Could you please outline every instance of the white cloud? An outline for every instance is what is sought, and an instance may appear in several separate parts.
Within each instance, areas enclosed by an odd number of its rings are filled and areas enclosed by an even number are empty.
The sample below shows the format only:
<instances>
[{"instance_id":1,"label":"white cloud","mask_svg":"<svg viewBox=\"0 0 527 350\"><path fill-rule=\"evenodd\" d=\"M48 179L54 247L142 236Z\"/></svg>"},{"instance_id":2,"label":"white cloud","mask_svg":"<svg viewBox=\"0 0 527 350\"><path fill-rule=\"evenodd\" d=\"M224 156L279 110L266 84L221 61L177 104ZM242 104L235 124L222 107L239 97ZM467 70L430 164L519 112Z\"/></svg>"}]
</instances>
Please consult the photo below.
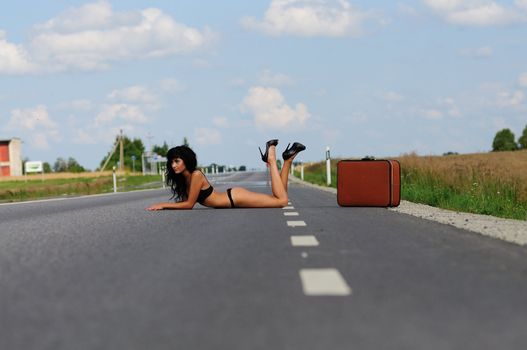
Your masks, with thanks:
<instances>
[{"instance_id":1,"label":"white cloud","mask_svg":"<svg viewBox=\"0 0 527 350\"><path fill-rule=\"evenodd\" d=\"M83 128L74 128L71 137L73 143L76 144L88 145L97 144L105 144L109 147L114 144L117 135L119 135L122 130L125 135L130 136L136 134L138 129L137 127L129 123L124 122L116 126L110 126L106 125L102 127L93 124L86 126Z\"/></svg>"},{"instance_id":2,"label":"white cloud","mask_svg":"<svg viewBox=\"0 0 527 350\"><path fill-rule=\"evenodd\" d=\"M146 87L137 85L115 90L114 90L107 95L109 99L135 103L154 104L158 102L158 97L153 93Z\"/></svg>"},{"instance_id":3,"label":"white cloud","mask_svg":"<svg viewBox=\"0 0 527 350\"><path fill-rule=\"evenodd\" d=\"M73 142L77 144L97 144L97 139L95 135L93 133L83 129L76 129L74 135Z\"/></svg>"},{"instance_id":4,"label":"white cloud","mask_svg":"<svg viewBox=\"0 0 527 350\"><path fill-rule=\"evenodd\" d=\"M204 59L194 59L192 63L195 68L204 69L209 69L213 67L211 63L208 60Z\"/></svg>"},{"instance_id":5,"label":"white cloud","mask_svg":"<svg viewBox=\"0 0 527 350\"><path fill-rule=\"evenodd\" d=\"M349 2L345 0L273 0L270 5L261 21L253 17L244 17L241 22L244 27L248 29L257 30L269 35L279 36L280 35L288 35L308 37L320 36L339 37L350 35L357 36L361 35L363 22L372 15L361 11L351 6Z\"/></svg>"},{"instance_id":6,"label":"white cloud","mask_svg":"<svg viewBox=\"0 0 527 350\"><path fill-rule=\"evenodd\" d=\"M293 79L285 74L279 73L274 73L269 70L264 70L260 75L260 76L259 80L260 84L270 86L277 86L290 85L293 83Z\"/></svg>"},{"instance_id":7,"label":"white cloud","mask_svg":"<svg viewBox=\"0 0 527 350\"><path fill-rule=\"evenodd\" d=\"M10 119L7 125L7 130L14 130L28 134L30 144L39 149L48 149L50 141L56 141L60 140L60 135L58 130L58 126L50 117L47 110L47 106L40 105L34 108L19 109L12 110Z\"/></svg>"},{"instance_id":8,"label":"white cloud","mask_svg":"<svg viewBox=\"0 0 527 350\"><path fill-rule=\"evenodd\" d=\"M161 90L168 93L178 93L186 91L186 86L178 80L170 78L162 79L159 83Z\"/></svg>"},{"instance_id":9,"label":"white cloud","mask_svg":"<svg viewBox=\"0 0 527 350\"><path fill-rule=\"evenodd\" d=\"M14 44L7 41L5 32L0 30L0 74L6 73L7 74L18 74L31 73L36 71L36 66L31 62L27 52L24 48L19 45Z\"/></svg>"},{"instance_id":10,"label":"white cloud","mask_svg":"<svg viewBox=\"0 0 527 350\"><path fill-rule=\"evenodd\" d=\"M208 29L200 30L179 23L159 9L153 8L129 12L115 12L107 0L93 3L70 9L44 23L35 26L33 38L23 47L7 42L4 38L4 34L0 32L0 72L21 74L37 71L61 71L71 69L91 70L105 68L112 62L126 60L159 57L190 53L203 47L213 40L215 35Z\"/></svg>"},{"instance_id":11,"label":"white cloud","mask_svg":"<svg viewBox=\"0 0 527 350\"><path fill-rule=\"evenodd\" d=\"M485 58L490 57L493 55L493 51L491 47L487 46L483 47L475 48L468 48L462 49L459 51L461 55L470 57L475 58Z\"/></svg>"},{"instance_id":12,"label":"white cloud","mask_svg":"<svg viewBox=\"0 0 527 350\"><path fill-rule=\"evenodd\" d=\"M8 128L12 129L33 130L40 128L46 129L48 130L56 128L57 124L51 120L47 111L47 107L43 105L40 105L34 108L22 109L16 109L11 112L11 118L8 124Z\"/></svg>"},{"instance_id":13,"label":"white cloud","mask_svg":"<svg viewBox=\"0 0 527 350\"><path fill-rule=\"evenodd\" d=\"M56 109L62 111L87 112L93 110L93 104L91 100L80 98L82 99L78 99L69 101L59 102L61 103L57 104Z\"/></svg>"},{"instance_id":14,"label":"white cloud","mask_svg":"<svg viewBox=\"0 0 527 350\"><path fill-rule=\"evenodd\" d=\"M110 3L106 1L100 1L83 5L76 8L71 8L58 15L58 16L36 26L36 29L45 30L53 30L64 33L77 31L90 30L97 27L107 27L109 22L112 18L117 20L118 16L113 14L113 13ZM118 24L124 24L122 20L118 20Z\"/></svg>"},{"instance_id":15,"label":"white cloud","mask_svg":"<svg viewBox=\"0 0 527 350\"><path fill-rule=\"evenodd\" d=\"M83 111L87 111L91 110L93 106L91 101L86 99L81 99L77 100L71 101L71 105L73 109Z\"/></svg>"},{"instance_id":16,"label":"white cloud","mask_svg":"<svg viewBox=\"0 0 527 350\"><path fill-rule=\"evenodd\" d=\"M350 116L345 118L344 120L352 124L362 124L367 123L370 119L366 113L359 111L355 112L353 112Z\"/></svg>"},{"instance_id":17,"label":"white cloud","mask_svg":"<svg viewBox=\"0 0 527 350\"><path fill-rule=\"evenodd\" d=\"M242 110L253 114L255 125L261 128L278 129L286 127L299 127L304 125L310 116L306 106L302 103L298 103L294 108L290 107L286 102L280 91L276 88L256 87L251 87L247 95L242 102Z\"/></svg>"},{"instance_id":18,"label":"white cloud","mask_svg":"<svg viewBox=\"0 0 527 350\"><path fill-rule=\"evenodd\" d=\"M429 109L422 111L424 117L427 119L435 120L439 120L443 118L443 114L441 111L434 109Z\"/></svg>"},{"instance_id":19,"label":"white cloud","mask_svg":"<svg viewBox=\"0 0 527 350\"><path fill-rule=\"evenodd\" d=\"M95 119L95 125L98 126L111 123L115 120L121 120L127 122L143 124L148 122L149 120L141 110L138 106L125 104L111 104L109 105L103 105L102 111L99 113Z\"/></svg>"},{"instance_id":20,"label":"white cloud","mask_svg":"<svg viewBox=\"0 0 527 350\"><path fill-rule=\"evenodd\" d=\"M452 117L461 117L462 115L460 110L457 104L453 98L449 97L448 97L441 100L440 99L440 103L444 109L445 109L447 114Z\"/></svg>"},{"instance_id":21,"label":"white cloud","mask_svg":"<svg viewBox=\"0 0 527 350\"><path fill-rule=\"evenodd\" d=\"M506 119L500 116L498 117L492 118L491 121L492 129L495 130L500 130L506 128L510 128L510 126Z\"/></svg>"},{"instance_id":22,"label":"white cloud","mask_svg":"<svg viewBox=\"0 0 527 350\"><path fill-rule=\"evenodd\" d=\"M215 145L221 143L221 134L218 130L214 129L206 128L196 128L194 131L194 137L197 143L201 145Z\"/></svg>"},{"instance_id":23,"label":"white cloud","mask_svg":"<svg viewBox=\"0 0 527 350\"><path fill-rule=\"evenodd\" d=\"M381 93L381 98L386 101L391 102L399 102L404 100L404 96L396 92L391 91L388 91Z\"/></svg>"},{"instance_id":24,"label":"white cloud","mask_svg":"<svg viewBox=\"0 0 527 350\"><path fill-rule=\"evenodd\" d=\"M517 91L511 92L505 91L498 93L497 99L498 101L498 105L502 107L517 107L522 105L525 99L525 95L523 91L519 90L515 90Z\"/></svg>"},{"instance_id":25,"label":"white cloud","mask_svg":"<svg viewBox=\"0 0 527 350\"><path fill-rule=\"evenodd\" d=\"M515 5L518 7L527 11L527 0L515 0Z\"/></svg>"},{"instance_id":26,"label":"white cloud","mask_svg":"<svg viewBox=\"0 0 527 350\"><path fill-rule=\"evenodd\" d=\"M247 83L245 79L243 78L236 78L229 81L228 86L236 88L244 87Z\"/></svg>"},{"instance_id":27,"label":"white cloud","mask_svg":"<svg viewBox=\"0 0 527 350\"><path fill-rule=\"evenodd\" d=\"M397 6L397 11L402 14L407 16L414 17L419 17L420 15L418 11L413 7L407 4L402 3L398 3Z\"/></svg>"},{"instance_id":28,"label":"white cloud","mask_svg":"<svg viewBox=\"0 0 527 350\"><path fill-rule=\"evenodd\" d=\"M527 72L522 74L518 77L518 85L523 88L527 88Z\"/></svg>"},{"instance_id":29,"label":"white cloud","mask_svg":"<svg viewBox=\"0 0 527 350\"><path fill-rule=\"evenodd\" d=\"M527 20L527 14L521 12L521 8L525 9L524 5L524 0L516 2L514 7L505 7L498 4L494 1L488 0L424 0L424 3L434 11L447 22L458 25L471 26L488 26L508 24Z\"/></svg>"},{"instance_id":30,"label":"white cloud","mask_svg":"<svg viewBox=\"0 0 527 350\"><path fill-rule=\"evenodd\" d=\"M227 118L226 117L222 117L218 116L213 118L213 124L219 127L223 127L224 128L229 126L229 122Z\"/></svg>"},{"instance_id":31,"label":"white cloud","mask_svg":"<svg viewBox=\"0 0 527 350\"><path fill-rule=\"evenodd\" d=\"M443 98L438 98L435 104L432 108L428 108L420 110L420 114L425 118L431 120L441 120L446 117L459 118L463 116L458 105L454 98L450 97L445 97Z\"/></svg>"}]
</instances>

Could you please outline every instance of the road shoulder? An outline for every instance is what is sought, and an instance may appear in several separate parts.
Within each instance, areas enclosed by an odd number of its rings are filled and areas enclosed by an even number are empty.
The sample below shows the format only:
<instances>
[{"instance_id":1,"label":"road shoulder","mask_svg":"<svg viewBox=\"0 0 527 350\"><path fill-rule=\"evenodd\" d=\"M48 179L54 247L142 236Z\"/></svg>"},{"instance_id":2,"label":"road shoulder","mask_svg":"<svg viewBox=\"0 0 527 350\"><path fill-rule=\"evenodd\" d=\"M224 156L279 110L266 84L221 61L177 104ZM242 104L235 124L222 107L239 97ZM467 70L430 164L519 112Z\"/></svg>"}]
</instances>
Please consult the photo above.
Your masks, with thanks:
<instances>
[{"instance_id":1,"label":"road shoulder","mask_svg":"<svg viewBox=\"0 0 527 350\"><path fill-rule=\"evenodd\" d=\"M499 239L512 243L524 246L527 246L527 221L498 218L493 216L465 213L438 208L422 204L414 203L407 201L401 201L400 206L395 208L389 208L389 210L453 226L462 229ZM336 189L312 184L291 176L291 181L297 184L314 188L331 193L336 194Z\"/></svg>"}]
</instances>

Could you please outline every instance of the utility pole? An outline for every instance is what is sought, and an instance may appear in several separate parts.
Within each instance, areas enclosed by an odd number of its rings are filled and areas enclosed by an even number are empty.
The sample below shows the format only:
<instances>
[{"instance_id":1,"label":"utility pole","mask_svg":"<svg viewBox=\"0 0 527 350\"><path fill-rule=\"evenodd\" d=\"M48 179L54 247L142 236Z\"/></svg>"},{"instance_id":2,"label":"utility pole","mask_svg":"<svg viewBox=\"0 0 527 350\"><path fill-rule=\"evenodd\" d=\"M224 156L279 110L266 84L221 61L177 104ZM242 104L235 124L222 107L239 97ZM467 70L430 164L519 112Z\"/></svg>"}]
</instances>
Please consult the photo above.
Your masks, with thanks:
<instances>
[{"instance_id":1,"label":"utility pole","mask_svg":"<svg viewBox=\"0 0 527 350\"><path fill-rule=\"evenodd\" d=\"M120 157L119 166L119 170L122 171L124 170L124 155L123 138L123 132L121 128L120 133Z\"/></svg>"}]
</instances>

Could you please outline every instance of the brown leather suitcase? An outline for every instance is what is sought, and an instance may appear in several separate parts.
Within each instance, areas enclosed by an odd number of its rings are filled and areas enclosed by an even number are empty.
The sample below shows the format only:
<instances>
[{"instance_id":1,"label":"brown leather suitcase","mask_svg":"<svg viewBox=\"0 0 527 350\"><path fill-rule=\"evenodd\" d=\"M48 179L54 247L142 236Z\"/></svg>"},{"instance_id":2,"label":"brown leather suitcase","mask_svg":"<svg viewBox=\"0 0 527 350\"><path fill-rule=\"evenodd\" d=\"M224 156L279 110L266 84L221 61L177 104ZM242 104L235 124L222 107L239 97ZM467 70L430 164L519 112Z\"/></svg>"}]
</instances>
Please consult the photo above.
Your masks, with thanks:
<instances>
[{"instance_id":1,"label":"brown leather suitcase","mask_svg":"<svg viewBox=\"0 0 527 350\"><path fill-rule=\"evenodd\" d=\"M337 163L337 201L340 206L389 207L394 207L400 205L400 163L395 160L378 160L367 158L360 160L342 160Z\"/></svg>"}]
</instances>

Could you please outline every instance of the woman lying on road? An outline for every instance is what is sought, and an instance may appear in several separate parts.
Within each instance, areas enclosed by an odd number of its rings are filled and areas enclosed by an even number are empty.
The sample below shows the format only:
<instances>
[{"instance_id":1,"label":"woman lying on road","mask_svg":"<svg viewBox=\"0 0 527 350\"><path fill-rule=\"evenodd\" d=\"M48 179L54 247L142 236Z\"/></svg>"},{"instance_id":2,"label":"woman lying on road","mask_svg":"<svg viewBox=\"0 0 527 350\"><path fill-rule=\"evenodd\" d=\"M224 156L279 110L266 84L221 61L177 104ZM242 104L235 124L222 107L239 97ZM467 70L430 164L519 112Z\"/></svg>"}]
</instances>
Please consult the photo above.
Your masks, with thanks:
<instances>
[{"instance_id":1,"label":"woman lying on road","mask_svg":"<svg viewBox=\"0 0 527 350\"><path fill-rule=\"evenodd\" d=\"M287 186L289 173L293 160L297 154L305 149L304 145L296 142L290 147L288 146L282 155L285 162L280 173L276 163L276 146L279 140L271 140L266 143L265 153L260 152L262 159L270 169L272 195L248 191L240 187L229 188L226 192L215 192L202 171L196 170L197 162L196 155L188 146L180 146L170 149L167 154L167 160L166 181L176 199L176 203L166 202L158 203L150 206L147 210L177 209L192 209L196 202L208 207L221 208L266 208L285 207L288 202Z\"/></svg>"}]
</instances>

